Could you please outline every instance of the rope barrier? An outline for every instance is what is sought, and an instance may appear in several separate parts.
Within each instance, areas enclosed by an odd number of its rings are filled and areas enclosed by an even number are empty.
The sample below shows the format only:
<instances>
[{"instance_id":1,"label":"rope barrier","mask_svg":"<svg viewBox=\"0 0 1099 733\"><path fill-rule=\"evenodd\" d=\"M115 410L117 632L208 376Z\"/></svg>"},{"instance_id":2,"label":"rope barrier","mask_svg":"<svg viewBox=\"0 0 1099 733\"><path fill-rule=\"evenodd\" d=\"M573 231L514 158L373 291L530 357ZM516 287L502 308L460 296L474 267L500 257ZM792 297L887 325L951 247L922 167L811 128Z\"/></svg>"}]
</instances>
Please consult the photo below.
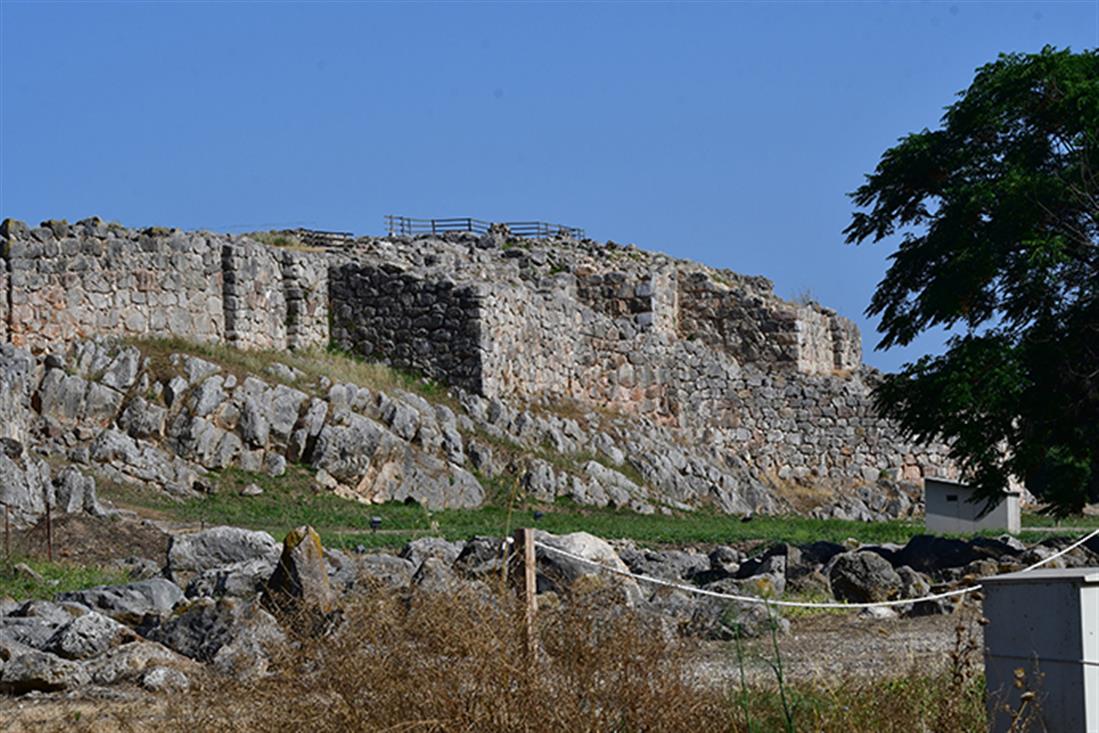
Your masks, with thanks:
<instances>
[{"instance_id":1,"label":"rope barrier","mask_svg":"<svg viewBox=\"0 0 1099 733\"><path fill-rule=\"evenodd\" d=\"M658 585L690 593L745 603L782 607L834 609L857 609L906 605L964 595L982 589L980 584L960 589L914 598L876 602L856 603L834 602L807 602L787 601L719 592L673 582L608 566L601 563L575 554L540 541L535 541L535 546L556 554L594 567L600 570L651 584ZM1063 556L1099 534L1098 528L1067 547L1025 568L1021 572L1029 572Z\"/></svg>"}]
</instances>

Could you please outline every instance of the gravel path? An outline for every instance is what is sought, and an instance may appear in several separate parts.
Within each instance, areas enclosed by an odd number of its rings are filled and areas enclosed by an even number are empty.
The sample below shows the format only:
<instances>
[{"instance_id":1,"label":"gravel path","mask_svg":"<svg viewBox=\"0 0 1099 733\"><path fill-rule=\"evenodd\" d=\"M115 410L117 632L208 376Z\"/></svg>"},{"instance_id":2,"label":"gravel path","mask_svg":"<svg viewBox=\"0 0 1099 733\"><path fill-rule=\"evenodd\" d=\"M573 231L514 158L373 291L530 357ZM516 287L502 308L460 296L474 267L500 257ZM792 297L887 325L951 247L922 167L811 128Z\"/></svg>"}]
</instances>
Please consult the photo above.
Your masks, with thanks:
<instances>
[{"instance_id":1,"label":"gravel path","mask_svg":"<svg viewBox=\"0 0 1099 733\"><path fill-rule=\"evenodd\" d=\"M955 615L883 620L870 619L854 613L816 615L793 620L790 634L779 637L779 647L786 678L792 680L835 679L849 677L904 675L917 666L922 672L949 668L952 655L958 647L958 626L964 640L968 640L969 659L982 665L983 628L977 623L977 613L965 609ZM739 684L739 668L732 642L708 644L698 664L700 678L716 684ZM774 681L774 674L770 662L774 657L771 639L753 639L745 644L745 672L750 682Z\"/></svg>"}]
</instances>

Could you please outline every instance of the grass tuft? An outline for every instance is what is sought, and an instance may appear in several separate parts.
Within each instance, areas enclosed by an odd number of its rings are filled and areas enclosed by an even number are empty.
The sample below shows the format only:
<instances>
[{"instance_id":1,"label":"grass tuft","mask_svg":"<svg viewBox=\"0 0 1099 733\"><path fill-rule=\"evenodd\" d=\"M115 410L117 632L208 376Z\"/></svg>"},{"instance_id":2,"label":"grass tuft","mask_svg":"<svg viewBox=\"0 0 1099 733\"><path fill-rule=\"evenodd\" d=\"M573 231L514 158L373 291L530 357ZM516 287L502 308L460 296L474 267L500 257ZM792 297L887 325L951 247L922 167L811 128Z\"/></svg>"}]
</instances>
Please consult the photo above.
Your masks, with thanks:
<instances>
[{"instance_id":1,"label":"grass tuft","mask_svg":"<svg viewBox=\"0 0 1099 733\"><path fill-rule=\"evenodd\" d=\"M8 596L17 600L42 599L51 599L57 594L96 586L127 582L128 578L125 572L96 566L65 562L51 562L37 559L13 557L7 560L0 560L0 598ZM35 578L16 569L19 564L26 565L42 579Z\"/></svg>"}]
</instances>

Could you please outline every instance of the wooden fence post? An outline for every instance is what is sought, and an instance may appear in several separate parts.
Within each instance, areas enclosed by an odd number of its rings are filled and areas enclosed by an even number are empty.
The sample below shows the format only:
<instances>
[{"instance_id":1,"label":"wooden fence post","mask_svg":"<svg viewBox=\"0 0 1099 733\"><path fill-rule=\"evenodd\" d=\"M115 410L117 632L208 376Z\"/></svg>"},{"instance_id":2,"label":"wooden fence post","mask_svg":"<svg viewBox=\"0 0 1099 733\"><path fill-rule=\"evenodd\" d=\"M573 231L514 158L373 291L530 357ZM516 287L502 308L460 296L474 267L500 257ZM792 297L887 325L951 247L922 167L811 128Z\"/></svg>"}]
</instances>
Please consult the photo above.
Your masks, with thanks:
<instances>
[{"instance_id":1,"label":"wooden fence post","mask_svg":"<svg viewBox=\"0 0 1099 733\"><path fill-rule=\"evenodd\" d=\"M4 504L4 532L5 554L6 559L10 561L11 554L10 543L10 519L9 515L10 511L8 505Z\"/></svg>"},{"instance_id":2,"label":"wooden fence post","mask_svg":"<svg viewBox=\"0 0 1099 733\"><path fill-rule=\"evenodd\" d=\"M535 626L537 607L537 592L536 554L533 528L524 528L517 531L517 541L522 542L524 557L524 584L526 643L528 654L533 657L537 651L537 640Z\"/></svg>"},{"instance_id":3,"label":"wooden fence post","mask_svg":"<svg viewBox=\"0 0 1099 733\"><path fill-rule=\"evenodd\" d=\"M48 561L53 562L53 536L52 529L51 506L51 502L47 499L46 506L46 524L47 546L47 553Z\"/></svg>"}]
</instances>

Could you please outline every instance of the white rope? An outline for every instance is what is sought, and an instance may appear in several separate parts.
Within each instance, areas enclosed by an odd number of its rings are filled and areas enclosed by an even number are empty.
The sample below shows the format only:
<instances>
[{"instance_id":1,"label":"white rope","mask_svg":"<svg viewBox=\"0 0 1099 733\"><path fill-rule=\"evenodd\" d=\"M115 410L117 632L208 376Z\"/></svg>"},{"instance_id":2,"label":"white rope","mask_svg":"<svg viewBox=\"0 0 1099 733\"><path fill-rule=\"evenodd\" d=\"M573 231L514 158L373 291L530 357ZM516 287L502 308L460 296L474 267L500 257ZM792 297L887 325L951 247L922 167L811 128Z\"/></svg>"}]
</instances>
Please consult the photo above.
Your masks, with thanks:
<instances>
[{"instance_id":1,"label":"white rope","mask_svg":"<svg viewBox=\"0 0 1099 733\"><path fill-rule=\"evenodd\" d=\"M718 592L677 583L612 567L536 540L535 546L604 571L652 584L701 595L752 604L762 604L771 606L803 608L842 609L856 609L907 605L927 601L938 600L974 592L982 588L980 584L946 592L927 595L921 597L888 601L863 603L823 602L819 603L776 600L758 597ZM1081 539L1058 552L1025 568L1021 572L1029 572L1066 554L1099 534L1098 528Z\"/></svg>"},{"instance_id":2,"label":"white rope","mask_svg":"<svg viewBox=\"0 0 1099 733\"><path fill-rule=\"evenodd\" d=\"M1056 553L1025 568L1021 572L1028 572L1035 569L1064 555L1082 545L1093 537L1099 534L1099 529L1096 529L1084 537Z\"/></svg>"}]
</instances>

